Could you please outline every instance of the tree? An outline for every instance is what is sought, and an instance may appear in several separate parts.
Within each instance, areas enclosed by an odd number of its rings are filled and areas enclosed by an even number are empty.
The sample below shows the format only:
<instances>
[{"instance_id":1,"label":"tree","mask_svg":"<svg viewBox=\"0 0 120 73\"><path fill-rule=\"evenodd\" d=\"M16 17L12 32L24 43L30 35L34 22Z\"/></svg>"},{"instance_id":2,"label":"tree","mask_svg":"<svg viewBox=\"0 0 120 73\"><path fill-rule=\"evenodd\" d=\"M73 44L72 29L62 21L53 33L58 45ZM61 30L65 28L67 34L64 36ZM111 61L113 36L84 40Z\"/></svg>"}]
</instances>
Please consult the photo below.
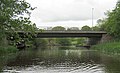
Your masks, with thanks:
<instances>
[{"instance_id":1,"label":"tree","mask_svg":"<svg viewBox=\"0 0 120 73\"><path fill-rule=\"evenodd\" d=\"M13 31L16 27L16 29L20 27L21 28L23 24L30 24L31 22L30 20L29 22L29 17L31 13L31 12L28 11L35 9L31 7L29 3L28 3L23 0L1 0L0 3L1 4L0 9L0 20L1 18L0 22L1 28L6 29L4 30L13 29ZM29 15L27 17L23 16L25 15Z\"/></svg>"},{"instance_id":2,"label":"tree","mask_svg":"<svg viewBox=\"0 0 120 73\"><path fill-rule=\"evenodd\" d=\"M116 38L120 38L120 0L118 0L117 4L116 5L115 9L114 9L111 11L107 11L106 16L107 14L107 18L105 18L103 24L102 22L101 26L104 26L105 30L111 35Z\"/></svg>"},{"instance_id":3,"label":"tree","mask_svg":"<svg viewBox=\"0 0 120 73\"><path fill-rule=\"evenodd\" d=\"M20 30L24 28L29 25L30 26L34 26L29 19L30 19L30 16L31 12L30 11L35 9L36 8L32 8L31 5L24 0L0 0L0 34L1 32L0 36L0 40L3 40L6 35L5 32L9 30L9 31L14 32L12 31Z\"/></svg>"},{"instance_id":4,"label":"tree","mask_svg":"<svg viewBox=\"0 0 120 73\"><path fill-rule=\"evenodd\" d=\"M106 30L105 26L106 28L105 21L107 20L103 19L99 19L98 21L97 19L97 25L99 26L96 26L100 29L98 30L104 31Z\"/></svg>"},{"instance_id":5,"label":"tree","mask_svg":"<svg viewBox=\"0 0 120 73\"><path fill-rule=\"evenodd\" d=\"M71 43L70 39L63 38L60 38L56 39L56 41L59 45L64 46L70 46L71 44Z\"/></svg>"},{"instance_id":6,"label":"tree","mask_svg":"<svg viewBox=\"0 0 120 73\"><path fill-rule=\"evenodd\" d=\"M52 30L60 30L58 31L62 30L65 30L65 28L61 26L55 26L57 27L53 27Z\"/></svg>"},{"instance_id":7,"label":"tree","mask_svg":"<svg viewBox=\"0 0 120 73\"><path fill-rule=\"evenodd\" d=\"M48 45L47 39L46 39L37 38L33 40L35 41L31 44L34 44L34 48L37 49L47 49L47 43Z\"/></svg>"},{"instance_id":8,"label":"tree","mask_svg":"<svg viewBox=\"0 0 120 73\"><path fill-rule=\"evenodd\" d=\"M94 26L93 28L92 26L92 30L96 31L100 31L100 28L98 26Z\"/></svg>"},{"instance_id":9,"label":"tree","mask_svg":"<svg viewBox=\"0 0 120 73\"><path fill-rule=\"evenodd\" d=\"M81 30L86 31L90 31L92 29L88 26L86 25L84 26L83 26Z\"/></svg>"},{"instance_id":10,"label":"tree","mask_svg":"<svg viewBox=\"0 0 120 73\"><path fill-rule=\"evenodd\" d=\"M77 45L80 46L84 46L84 44L86 44L85 40L87 39L85 38L77 38Z\"/></svg>"}]
</instances>

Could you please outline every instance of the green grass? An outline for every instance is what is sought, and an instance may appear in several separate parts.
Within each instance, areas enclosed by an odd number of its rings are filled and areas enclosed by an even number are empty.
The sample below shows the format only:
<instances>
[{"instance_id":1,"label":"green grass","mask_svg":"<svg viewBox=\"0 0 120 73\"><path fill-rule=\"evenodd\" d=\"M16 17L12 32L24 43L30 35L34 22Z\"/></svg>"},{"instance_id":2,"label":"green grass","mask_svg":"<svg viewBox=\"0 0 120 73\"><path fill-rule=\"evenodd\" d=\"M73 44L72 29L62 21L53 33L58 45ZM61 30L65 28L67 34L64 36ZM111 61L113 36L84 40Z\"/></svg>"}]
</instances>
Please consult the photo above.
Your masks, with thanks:
<instances>
[{"instance_id":1,"label":"green grass","mask_svg":"<svg viewBox=\"0 0 120 73\"><path fill-rule=\"evenodd\" d=\"M17 53L15 53L19 50L15 47L11 46L5 46L7 47L0 46L0 73L1 73L2 70L7 63L7 61L11 61L15 59L13 58L15 58Z\"/></svg>"},{"instance_id":2,"label":"green grass","mask_svg":"<svg viewBox=\"0 0 120 73\"><path fill-rule=\"evenodd\" d=\"M4 47L0 46L0 55L6 54L13 53L17 52L19 50L15 47L11 46Z\"/></svg>"},{"instance_id":3,"label":"green grass","mask_svg":"<svg viewBox=\"0 0 120 73\"><path fill-rule=\"evenodd\" d=\"M120 54L120 42L117 42L113 41L115 42L110 42L99 44L94 46L93 45L91 49L97 50L104 53L113 55L117 55Z\"/></svg>"}]
</instances>

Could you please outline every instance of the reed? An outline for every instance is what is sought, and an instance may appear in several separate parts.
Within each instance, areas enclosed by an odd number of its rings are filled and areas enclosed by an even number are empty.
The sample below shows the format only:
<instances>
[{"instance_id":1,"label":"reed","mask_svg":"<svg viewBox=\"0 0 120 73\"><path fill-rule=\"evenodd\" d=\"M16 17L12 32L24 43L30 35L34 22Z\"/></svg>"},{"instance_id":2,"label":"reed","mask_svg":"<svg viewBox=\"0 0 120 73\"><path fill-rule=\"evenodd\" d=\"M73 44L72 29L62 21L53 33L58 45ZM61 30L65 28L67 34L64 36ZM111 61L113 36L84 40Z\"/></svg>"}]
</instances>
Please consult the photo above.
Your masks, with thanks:
<instances>
[{"instance_id":1,"label":"reed","mask_svg":"<svg viewBox=\"0 0 120 73\"><path fill-rule=\"evenodd\" d=\"M101 52L113 55L118 55L119 54L120 56L120 42L118 41L113 41L105 43L104 43L92 46L91 49L97 50Z\"/></svg>"},{"instance_id":2,"label":"reed","mask_svg":"<svg viewBox=\"0 0 120 73\"><path fill-rule=\"evenodd\" d=\"M9 46L5 47L0 46L0 55L11 53L14 53L18 51L18 49L17 48L13 46Z\"/></svg>"}]
</instances>

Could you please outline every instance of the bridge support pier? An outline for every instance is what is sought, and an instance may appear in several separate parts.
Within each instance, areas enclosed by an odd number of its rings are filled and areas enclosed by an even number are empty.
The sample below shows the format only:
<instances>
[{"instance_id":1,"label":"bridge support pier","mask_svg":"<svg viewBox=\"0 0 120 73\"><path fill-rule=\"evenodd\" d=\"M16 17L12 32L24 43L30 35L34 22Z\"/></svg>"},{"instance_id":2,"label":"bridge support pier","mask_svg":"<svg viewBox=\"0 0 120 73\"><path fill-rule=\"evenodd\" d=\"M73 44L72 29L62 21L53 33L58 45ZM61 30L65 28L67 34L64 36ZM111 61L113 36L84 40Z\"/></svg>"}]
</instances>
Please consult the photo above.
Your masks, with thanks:
<instances>
[{"instance_id":1,"label":"bridge support pier","mask_svg":"<svg viewBox=\"0 0 120 73\"><path fill-rule=\"evenodd\" d=\"M101 37L89 37L88 40L87 45L95 45L99 43L101 39Z\"/></svg>"}]
</instances>

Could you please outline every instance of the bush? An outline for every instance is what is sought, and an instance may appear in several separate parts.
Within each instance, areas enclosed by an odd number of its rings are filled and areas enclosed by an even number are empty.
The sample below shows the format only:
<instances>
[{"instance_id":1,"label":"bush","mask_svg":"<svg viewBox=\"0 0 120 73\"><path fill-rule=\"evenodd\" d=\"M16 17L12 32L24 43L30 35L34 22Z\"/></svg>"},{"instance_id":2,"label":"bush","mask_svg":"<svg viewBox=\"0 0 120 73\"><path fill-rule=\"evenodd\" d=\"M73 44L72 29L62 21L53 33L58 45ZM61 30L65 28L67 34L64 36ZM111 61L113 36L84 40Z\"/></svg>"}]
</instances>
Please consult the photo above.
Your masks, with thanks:
<instances>
[{"instance_id":1,"label":"bush","mask_svg":"<svg viewBox=\"0 0 120 73\"><path fill-rule=\"evenodd\" d=\"M36 49L46 49L47 47L47 43L48 43L46 39L42 39L38 38L34 40L34 45Z\"/></svg>"},{"instance_id":2,"label":"bush","mask_svg":"<svg viewBox=\"0 0 120 73\"><path fill-rule=\"evenodd\" d=\"M64 46L70 46L71 44L71 43L70 39L63 38L59 38L56 40L59 45Z\"/></svg>"}]
</instances>

